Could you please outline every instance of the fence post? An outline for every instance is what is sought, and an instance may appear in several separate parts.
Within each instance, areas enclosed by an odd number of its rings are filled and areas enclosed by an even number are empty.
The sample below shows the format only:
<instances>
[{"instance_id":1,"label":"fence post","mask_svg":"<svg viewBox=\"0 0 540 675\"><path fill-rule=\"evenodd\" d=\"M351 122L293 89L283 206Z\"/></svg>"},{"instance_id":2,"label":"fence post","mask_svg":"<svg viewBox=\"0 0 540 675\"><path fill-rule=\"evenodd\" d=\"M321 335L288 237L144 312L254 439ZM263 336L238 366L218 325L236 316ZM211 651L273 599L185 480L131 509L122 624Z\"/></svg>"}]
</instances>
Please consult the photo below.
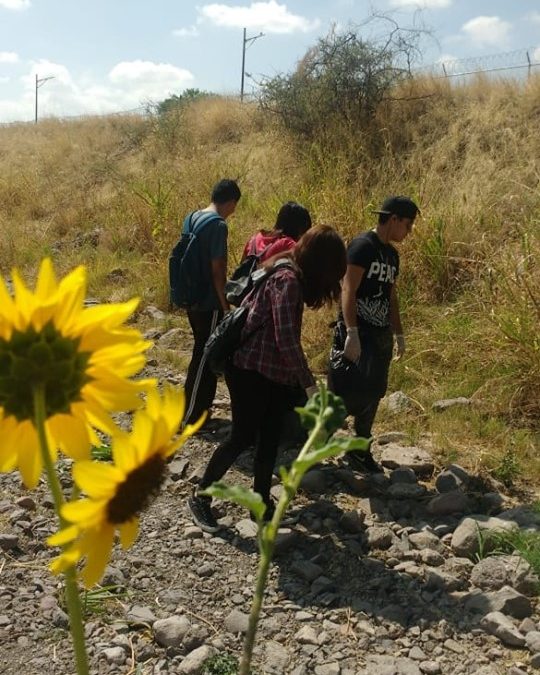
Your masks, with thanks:
<instances>
[{"instance_id":1,"label":"fence post","mask_svg":"<svg viewBox=\"0 0 540 675\"><path fill-rule=\"evenodd\" d=\"M532 65L531 60L529 53L529 52L527 49L526 53L528 64L528 78L530 78L532 69Z\"/></svg>"}]
</instances>

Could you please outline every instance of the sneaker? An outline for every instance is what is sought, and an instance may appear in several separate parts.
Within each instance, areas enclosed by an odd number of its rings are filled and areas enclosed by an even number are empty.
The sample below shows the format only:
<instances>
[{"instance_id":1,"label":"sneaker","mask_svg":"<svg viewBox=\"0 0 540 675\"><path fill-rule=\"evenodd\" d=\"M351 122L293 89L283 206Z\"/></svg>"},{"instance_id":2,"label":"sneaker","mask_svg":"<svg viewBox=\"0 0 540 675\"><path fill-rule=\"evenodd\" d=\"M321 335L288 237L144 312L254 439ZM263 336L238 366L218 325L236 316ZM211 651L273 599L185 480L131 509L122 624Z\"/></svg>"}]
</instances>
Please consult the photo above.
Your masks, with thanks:
<instances>
[{"instance_id":1,"label":"sneaker","mask_svg":"<svg viewBox=\"0 0 540 675\"><path fill-rule=\"evenodd\" d=\"M353 470L365 473L382 473L383 470L373 457L370 451L365 452L351 452L347 454L349 464Z\"/></svg>"},{"instance_id":2,"label":"sneaker","mask_svg":"<svg viewBox=\"0 0 540 675\"><path fill-rule=\"evenodd\" d=\"M211 507L211 500L208 498L194 495L188 499L187 504L188 509L192 517L193 522L203 531L211 534L216 532L220 529L216 519L213 514Z\"/></svg>"}]
</instances>

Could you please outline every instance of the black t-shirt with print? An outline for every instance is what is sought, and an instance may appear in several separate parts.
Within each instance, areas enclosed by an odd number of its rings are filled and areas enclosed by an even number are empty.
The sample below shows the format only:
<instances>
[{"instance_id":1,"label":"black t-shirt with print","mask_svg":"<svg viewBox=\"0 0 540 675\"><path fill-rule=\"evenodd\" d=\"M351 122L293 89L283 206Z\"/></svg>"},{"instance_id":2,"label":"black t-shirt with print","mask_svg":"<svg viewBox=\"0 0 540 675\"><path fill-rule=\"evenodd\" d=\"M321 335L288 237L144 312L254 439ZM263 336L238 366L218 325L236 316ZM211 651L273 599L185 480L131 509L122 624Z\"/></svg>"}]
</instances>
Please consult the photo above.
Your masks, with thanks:
<instances>
[{"instance_id":1,"label":"black t-shirt with print","mask_svg":"<svg viewBox=\"0 0 540 675\"><path fill-rule=\"evenodd\" d=\"M373 230L361 234L353 239L349 245L347 252L347 263L364 268L364 274L356 294L357 313L359 318L359 325L365 325L379 327L387 327L390 322L390 299L391 291L399 272L399 255L396 249L390 244L384 244Z\"/></svg>"}]
</instances>

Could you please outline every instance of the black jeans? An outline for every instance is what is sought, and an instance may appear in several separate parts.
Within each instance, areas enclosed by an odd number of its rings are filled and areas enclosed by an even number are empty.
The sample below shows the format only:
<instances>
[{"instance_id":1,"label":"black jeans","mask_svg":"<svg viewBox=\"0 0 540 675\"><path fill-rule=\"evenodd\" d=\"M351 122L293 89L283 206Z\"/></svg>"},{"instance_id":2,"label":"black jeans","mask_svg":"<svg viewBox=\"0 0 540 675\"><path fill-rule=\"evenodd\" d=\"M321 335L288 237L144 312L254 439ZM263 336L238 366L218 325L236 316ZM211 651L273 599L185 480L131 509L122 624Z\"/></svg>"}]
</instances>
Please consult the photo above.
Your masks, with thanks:
<instances>
[{"instance_id":1,"label":"black jeans","mask_svg":"<svg viewBox=\"0 0 540 675\"><path fill-rule=\"evenodd\" d=\"M267 505L270 501L270 493L271 481L284 419L288 411L293 409L298 398L298 388L274 382L256 371L240 369L231 364L226 370L225 377L230 392L232 417L232 428L229 438L217 447L208 464L199 486L204 489L214 482L220 480L242 452L255 445L254 472L254 490L259 493Z\"/></svg>"},{"instance_id":2,"label":"black jeans","mask_svg":"<svg viewBox=\"0 0 540 675\"><path fill-rule=\"evenodd\" d=\"M187 314L193 334L194 342L192 357L188 369L184 388L187 402L187 406L184 418L185 423L193 424L199 419L203 412L210 409L216 393L217 379L215 375L205 363L203 357L204 348L206 341L217 325L224 313L220 310L212 310L204 311L188 310Z\"/></svg>"},{"instance_id":3,"label":"black jeans","mask_svg":"<svg viewBox=\"0 0 540 675\"><path fill-rule=\"evenodd\" d=\"M369 438L380 400L386 392L393 347L393 337L390 328L361 328L359 332L361 344L361 358L359 364L355 366L346 360L342 354L346 332L344 324L340 323L336 327L330 365L328 375L328 384L330 389L342 397L348 414L353 415L355 432L357 436Z\"/></svg>"}]
</instances>

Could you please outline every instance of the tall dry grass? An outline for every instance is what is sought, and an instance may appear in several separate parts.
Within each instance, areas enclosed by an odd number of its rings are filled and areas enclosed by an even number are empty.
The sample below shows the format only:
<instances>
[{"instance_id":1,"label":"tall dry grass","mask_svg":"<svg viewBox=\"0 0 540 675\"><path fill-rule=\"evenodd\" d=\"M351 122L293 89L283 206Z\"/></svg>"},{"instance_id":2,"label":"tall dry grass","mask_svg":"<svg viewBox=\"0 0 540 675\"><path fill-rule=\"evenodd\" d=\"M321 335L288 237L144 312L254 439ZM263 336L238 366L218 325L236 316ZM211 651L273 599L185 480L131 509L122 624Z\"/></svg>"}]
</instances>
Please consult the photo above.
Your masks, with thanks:
<instances>
[{"instance_id":1,"label":"tall dry grass","mask_svg":"<svg viewBox=\"0 0 540 675\"><path fill-rule=\"evenodd\" d=\"M393 368L391 388L404 388L429 411L432 400L452 395L471 396L477 404L467 426L457 414L455 428L447 416L444 446L453 432L461 434L461 445L494 445L504 454L508 438L520 427L523 448L535 444L540 415L540 273L540 163L540 76L524 82L475 79L463 85L421 77L401 86L379 108L370 128L357 129L329 127L322 130L320 141L308 146L287 135L275 120L264 117L254 104L240 104L235 99L214 98L159 118L128 116L70 121L43 120L40 124L0 127L0 268L5 275L14 264L31 274L42 255L52 255L60 271L84 261L90 269L90 293L104 299L138 295L167 310L166 258L188 210L206 205L211 187L223 175L239 179L244 196L230 223L231 266L237 261L245 240L259 227L272 227L277 210L284 201L297 198L311 210L315 221L334 224L347 240L375 223L371 210L388 193L406 193L417 199L422 211L413 235L401 246L402 270L399 286L409 347L407 357ZM334 310L321 315L306 313L305 345L314 366L324 368ZM422 425L441 425L429 412Z\"/></svg>"}]
</instances>

